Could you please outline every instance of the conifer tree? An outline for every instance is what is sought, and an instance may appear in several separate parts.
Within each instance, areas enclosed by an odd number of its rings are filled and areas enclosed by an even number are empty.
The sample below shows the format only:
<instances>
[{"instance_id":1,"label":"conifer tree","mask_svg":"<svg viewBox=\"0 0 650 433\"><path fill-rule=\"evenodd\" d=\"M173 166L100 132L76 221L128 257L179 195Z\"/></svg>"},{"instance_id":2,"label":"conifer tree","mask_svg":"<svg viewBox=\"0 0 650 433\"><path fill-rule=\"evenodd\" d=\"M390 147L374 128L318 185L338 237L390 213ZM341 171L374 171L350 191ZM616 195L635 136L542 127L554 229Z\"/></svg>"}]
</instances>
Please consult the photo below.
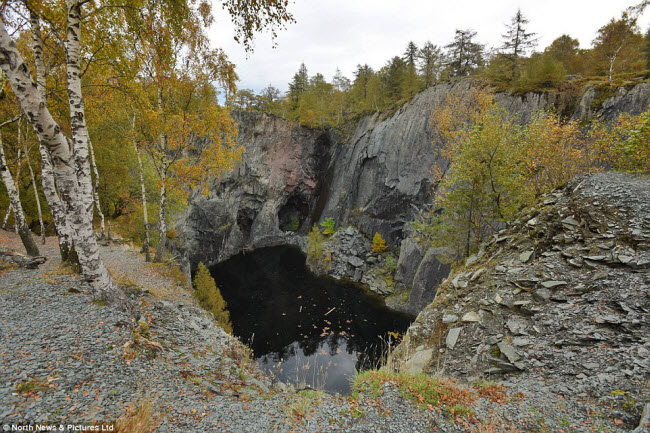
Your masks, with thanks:
<instances>
[{"instance_id":1,"label":"conifer tree","mask_svg":"<svg viewBox=\"0 0 650 433\"><path fill-rule=\"evenodd\" d=\"M227 309L227 304L223 298L214 280L209 271L203 263L199 263L197 272L194 278L193 284L195 291L195 296L202 308L211 313L218 324L228 333L232 333L232 326L230 320L230 315Z\"/></svg>"},{"instance_id":2,"label":"conifer tree","mask_svg":"<svg viewBox=\"0 0 650 433\"><path fill-rule=\"evenodd\" d=\"M457 28L453 42L444 47L448 49L449 65L452 76L468 76L473 71L483 65L483 45L473 42L477 32L470 30L458 30Z\"/></svg>"},{"instance_id":3,"label":"conifer tree","mask_svg":"<svg viewBox=\"0 0 650 433\"><path fill-rule=\"evenodd\" d=\"M517 71L521 57L525 56L526 52L535 47L537 40L535 37L536 33L526 32L526 27L529 21L518 9L507 28L506 34L502 35L504 41L502 46L503 54L510 62L510 76L511 80L515 79L517 75Z\"/></svg>"},{"instance_id":4,"label":"conifer tree","mask_svg":"<svg viewBox=\"0 0 650 433\"><path fill-rule=\"evenodd\" d=\"M308 71L306 65L302 63L298 71L294 76L292 81L289 85L289 90L288 94L295 108L297 108L299 101L300 97L303 93L307 91L309 84L309 78Z\"/></svg>"},{"instance_id":5,"label":"conifer tree","mask_svg":"<svg viewBox=\"0 0 650 433\"><path fill-rule=\"evenodd\" d=\"M402 58L406 62L407 66L414 66L418 57L419 50L416 44L412 41L411 40L408 44L404 54Z\"/></svg>"},{"instance_id":6,"label":"conifer tree","mask_svg":"<svg viewBox=\"0 0 650 433\"><path fill-rule=\"evenodd\" d=\"M440 78L440 74L444 59L442 51L440 48L429 41L427 41L418 53L419 67L419 71L422 77L424 86L425 88L430 86L437 82Z\"/></svg>"}]
</instances>

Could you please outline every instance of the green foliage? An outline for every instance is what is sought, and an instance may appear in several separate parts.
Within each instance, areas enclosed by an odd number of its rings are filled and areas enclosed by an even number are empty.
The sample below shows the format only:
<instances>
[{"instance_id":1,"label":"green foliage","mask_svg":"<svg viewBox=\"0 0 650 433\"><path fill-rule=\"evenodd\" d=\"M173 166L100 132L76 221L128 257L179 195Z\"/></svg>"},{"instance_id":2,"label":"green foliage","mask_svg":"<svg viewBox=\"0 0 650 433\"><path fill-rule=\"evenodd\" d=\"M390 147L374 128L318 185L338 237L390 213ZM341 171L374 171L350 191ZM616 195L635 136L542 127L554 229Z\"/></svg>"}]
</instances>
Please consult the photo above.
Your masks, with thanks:
<instances>
[{"instance_id":1,"label":"green foliage","mask_svg":"<svg viewBox=\"0 0 650 433\"><path fill-rule=\"evenodd\" d=\"M298 231L298 230L300 226L300 221L298 215L293 214L295 215L292 215L289 222L286 227L287 232L288 231L294 231L292 232Z\"/></svg>"},{"instance_id":2,"label":"green foliage","mask_svg":"<svg viewBox=\"0 0 650 433\"><path fill-rule=\"evenodd\" d=\"M374 235L372 245L372 251L379 254L383 253L387 248L385 240L383 238L380 233L376 232Z\"/></svg>"},{"instance_id":3,"label":"green foliage","mask_svg":"<svg viewBox=\"0 0 650 433\"><path fill-rule=\"evenodd\" d=\"M607 75L611 73L637 71L644 71L646 66L643 56L643 49L644 41L636 23L636 19L625 13L618 19L612 18L609 22L598 30L597 35L593 42L594 47L591 53L588 67L592 75Z\"/></svg>"},{"instance_id":4,"label":"green foliage","mask_svg":"<svg viewBox=\"0 0 650 433\"><path fill-rule=\"evenodd\" d=\"M325 251L325 238L321 233L317 225L314 225L308 236L307 243L307 264L315 270L320 272L327 270L331 263L331 253Z\"/></svg>"},{"instance_id":5,"label":"green foliage","mask_svg":"<svg viewBox=\"0 0 650 433\"><path fill-rule=\"evenodd\" d=\"M515 90L522 91L530 91L557 87L556 86L563 81L566 75L566 71L562 63L554 59L551 55L543 53L541 54L535 53L525 62L521 76L514 84Z\"/></svg>"},{"instance_id":6,"label":"green foliage","mask_svg":"<svg viewBox=\"0 0 650 433\"><path fill-rule=\"evenodd\" d=\"M227 309L227 305L208 270L201 262L198 267L193 283L195 291L194 295L201 307L212 314L216 322L228 333L232 333L232 326L230 322L230 316Z\"/></svg>"},{"instance_id":7,"label":"green foliage","mask_svg":"<svg viewBox=\"0 0 650 433\"><path fill-rule=\"evenodd\" d=\"M326 217L322 223L321 221L321 227L323 227L323 234L326 236L331 236L335 231L335 220L331 217Z\"/></svg>"},{"instance_id":8,"label":"green foliage","mask_svg":"<svg viewBox=\"0 0 650 433\"><path fill-rule=\"evenodd\" d=\"M595 142L595 149L598 153L599 157L604 164L619 170L637 173L650 173L650 109L638 116L621 115L612 126L602 122L593 122L589 137Z\"/></svg>"},{"instance_id":9,"label":"green foliage","mask_svg":"<svg viewBox=\"0 0 650 433\"><path fill-rule=\"evenodd\" d=\"M438 408L446 409L452 415L459 417L466 417L473 416L473 411L469 405L474 402L476 396L472 391L460 387L450 380L445 378L432 376L422 373L412 375L405 372L394 372L384 368L379 370L368 370L356 375L353 384L353 390L358 393L365 393L376 398L384 392L382 388L385 383L390 383L396 387L405 399L422 409L434 410Z\"/></svg>"},{"instance_id":10,"label":"green foliage","mask_svg":"<svg viewBox=\"0 0 650 433\"><path fill-rule=\"evenodd\" d=\"M484 239L494 233L501 224L513 218L519 209L534 202L535 196L560 186L576 175L594 170L597 162L595 152L589 152L581 130L575 122L563 122L553 115L539 114L527 125L521 126L485 92L478 92L463 103L471 104L473 108L469 116L453 94L432 116L439 135L446 141L442 156L452 163L447 171L438 171L440 181L436 203L441 212L431 214L417 222L416 229L436 246L457 248L460 256L469 256Z\"/></svg>"},{"instance_id":11,"label":"green foliage","mask_svg":"<svg viewBox=\"0 0 650 433\"><path fill-rule=\"evenodd\" d=\"M385 256L384 263L385 269L390 273L394 273L397 269L397 262L395 258L392 254L388 254Z\"/></svg>"}]
</instances>

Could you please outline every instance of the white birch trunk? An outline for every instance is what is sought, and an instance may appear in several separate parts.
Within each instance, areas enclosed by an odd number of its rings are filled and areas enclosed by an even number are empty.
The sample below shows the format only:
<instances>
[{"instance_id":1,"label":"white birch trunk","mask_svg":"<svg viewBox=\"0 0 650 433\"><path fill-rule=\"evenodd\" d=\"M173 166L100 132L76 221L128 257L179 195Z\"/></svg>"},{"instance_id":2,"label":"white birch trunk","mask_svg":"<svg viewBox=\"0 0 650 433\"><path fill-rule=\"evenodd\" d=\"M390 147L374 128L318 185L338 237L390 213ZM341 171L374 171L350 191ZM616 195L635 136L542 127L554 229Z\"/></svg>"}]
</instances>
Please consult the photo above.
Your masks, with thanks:
<instances>
[{"instance_id":1,"label":"white birch trunk","mask_svg":"<svg viewBox=\"0 0 650 433\"><path fill-rule=\"evenodd\" d=\"M4 230L5 230L7 226L8 220L12 213L12 206L10 202L7 209L7 210L3 219L2 228Z\"/></svg>"},{"instance_id":2,"label":"white birch trunk","mask_svg":"<svg viewBox=\"0 0 650 433\"><path fill-rule=\"evenodd\" d=\"M17 156L16 182L15 183L16 193L18 197L18 200L20 200L20 180L22 164L22 150L19 145ZM14 215L14 230L16 234L19 234L19 226L15 212L14 207L10 204L11 209Z\"/></svg>"},{"instance_id":3,"label":"white birch trunk","mask_svg":"<svg viewBox=\"0 0 650 433\"><path fill-rule=\"evenodd\" d=\"M166 174L165 170L161 170L161 186L160 191L159 214L159 242L156 250L155 261L160 262L164 260L166 249L167 232L166 221L166 197L167 193L166 188Z\"/></svg>"},{"instance_id":4,"label":"white birch trunk","mask_svg":"<svg viewBox=\"0 0 650 433\"><path fill-rule=\"evenodd\" d=\"M161 145L161 166L159 170L159 174L161 178L160 198L159 207L159 240L154 261L159 262L164 260L166 249L167 232L166 221L166 197L167 193L166 188L167 168L167 138L164 132L162 132L160 137ZM163 115L163 109L162 88L158 87L157 93L159 114L162 118Z\"/></svg>"},{"instance_id":5,"label":"white birch trunk","mask_svg":"<svg viewBox=\"0 0 650 433\"><path fill-rule=\"evenodd\" d=\"M91 166L94 176L94 182L92 190L93 195L93 199L98 214L100 218L100 238L104 239L106 235L105 234L105 218L101 208L100 202L98 194L99 182L99 175L95 159L93 146L91 141L89 139L88 144Z\"/></svg>"},{"instance_id":6,"label":"white birch trunk","mask_svg":"<svg viewBox=\"0 0 650 433\"><path fill-rule=\"evenodd\" d=\"M100 254L98 244L93 232L91 216L76 174L74 156L70 144L49 111L35 83L14 42L7 32L3 22L0 22L0 67L4 72L20 105L33 127L40 141L48 150L52 158L56 182L65 206L67 220L72 228L74 246L83 274L91 284L96 298L104 299L128 311L132 311L131 302L115 284L105 266Z\"/></svg>"},{"instance_id":7,"label":"white birch trunk","mask_svg":"<svg viewBox=\"0 0 650 433\"><path fill-rule=\"evenodd\" d=\"M28 149L25 149L26 161L29 169L30 177L33 188L35 200L37 207L39 221L42 241L42 244L45 245L46 243L45 227L44 224L41 204L40 199L38 192L36 179L29 157Z\"/></svg>"},{"instance_id":8,"label":"white birch trunk","mask_svg":"<svg viewBox=\"0 0 650 433\"><path fill-rule=\"evenodd\" d=\"M141 195L143 210L144 236L144 242L141 251L145 253L145 258L147 262L151 262L150 246L148 217L147 204L146 189L145 185L143 165L140 151L135 140L134 139L133 144L138 162L140 179ZM134 113L132 124L133 131L135 131L135 115Z\"/></svg>"},{"instance_id":9,"label":"white birch trunk","mask_svg":"<svg viewBox=\"0 0 650 433\"><path fill-rule=\"evenodd\" d=\"M77 265L73 247L71 229L66 219L65 210L56 188L53 165L50 154L45 146L39 140L39 152L41 156L41 178L44 195L52 216L58 240L62 262L74 261ZM35 12L30 12L30 18L33 41L32 43L36 69L36 82L44 104L47 100L45 72L45 66L43 58L43 43L41 33L39 16Z\"/></svg>"},{"instance_id":10,"label":"white birch trunk","mask_svg":"<svg viewBox=\"0 0 650 433\"><path fill-rule=\"evenodd\" d=\"M22 207L16 186L6 162L2 140L2 136L0 131L0 175L6 188L10 201L14 215L16 228L23 244L28 255L33 256L40 256L39 251L26 223L26 219Z\"/></svg>"},{"instance_id":11,"label":"white birch trunk","mask_svg":"<svg viewBox=\"0 0 650 433\"><path fill-rule=\"evenodd\" d=\"M89 145L90 139L86 123L85 112L85 107L82 95L80 64L81 11L81 2L77 0L66 0L68 12L67 17L67 25L65 46L66 58L66 67L68 102L70 113L74 158L76 165L80 196L79 197L91 218L93 220L93 193L92 180L89 159Z\"/></svg>"}]
</instances>

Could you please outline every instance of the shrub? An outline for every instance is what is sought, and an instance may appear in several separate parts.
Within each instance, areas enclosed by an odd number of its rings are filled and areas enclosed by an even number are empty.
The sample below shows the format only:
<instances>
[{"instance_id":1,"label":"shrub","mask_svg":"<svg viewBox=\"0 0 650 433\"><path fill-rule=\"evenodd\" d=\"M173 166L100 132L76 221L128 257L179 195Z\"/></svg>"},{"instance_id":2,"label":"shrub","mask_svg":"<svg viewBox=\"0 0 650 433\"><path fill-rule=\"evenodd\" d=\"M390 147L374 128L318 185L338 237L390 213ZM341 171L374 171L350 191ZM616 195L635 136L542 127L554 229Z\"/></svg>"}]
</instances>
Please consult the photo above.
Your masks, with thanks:
<instances>
[{"instance_id":1,"label":"shrub","mask_svg":"<svg viewBox=\"0 0 650 433\"><path fill-rule=\"evenodd\" d=\"M331 236L335 231L335 221L332 217L328 217L320 224L323 228L323 234L327 236Z\"/></svg>"},{"instance_id":2,"label":"shrub","mask_svg":"<svg viewBox=\"0 0 650 433\"><path fill-rule=\"evenodd\" d=\"M614 124L610 126L602 122L594 122L590 132L590 136L594 143L600 161L603 165L620 170L638 173L650 173L650 110L638 116L633 116L626 114L620 116Z\"/></svg>"},{"instance_id":3,"label":"shrub","mask_svg":"<svg viewBox=\"0 0 650 433\"><path fill-rule=\"evenodd\" d=\"M195 289L195 296L202 308L213 314L215 320L226 332L231 333L232 329L229 313L227 309L227 305L208 270L202 263L199 263L197 272L194 278L193 284Z\"/></svg>"},{"instance_id":4,"label":"shrub","mask_svg":"<svg viewBox=\"0 0 650 433\"><path fill-rule=\"evenodd\" d=\"M373 238L372 247L372 251L380 254L384 252L387 248L386 243L382 236L381 237L380 233L376 232Z\"/></svg>"},{"instance_id":5,"label":"shrub","mask_svg":"<svg viewBox=\"0 0 650 433\"><path fill-rule=\"evenodd\" d=\"M307 255L307 264L315 271L325 271L331 263L331 253L325 251L325 239L315 224L308 236Z\"/></svg>"}]
</instances>

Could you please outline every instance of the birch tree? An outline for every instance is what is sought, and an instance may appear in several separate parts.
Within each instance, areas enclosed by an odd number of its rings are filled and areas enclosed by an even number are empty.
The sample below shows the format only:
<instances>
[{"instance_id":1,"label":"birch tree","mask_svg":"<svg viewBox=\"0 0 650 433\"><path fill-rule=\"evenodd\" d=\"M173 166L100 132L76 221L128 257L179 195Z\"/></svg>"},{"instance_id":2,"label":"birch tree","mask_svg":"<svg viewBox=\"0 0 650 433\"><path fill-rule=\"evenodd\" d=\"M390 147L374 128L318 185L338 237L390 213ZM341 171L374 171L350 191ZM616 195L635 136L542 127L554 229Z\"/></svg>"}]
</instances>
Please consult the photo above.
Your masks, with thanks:
<instances>
[{"instance_id":1,"label":"birch tree","mask_svg":"<svg viewBox=\"0 0 650 433\"><path fill-rule=\"evenodd\" d=\"M645 69L645 65L642 58L642 51L643 39L638 30L636 16L625 12L619 20L613 19L607 24L599 29L596 37L593 42L592 67L595 73L605 73L608 78L609 86L613 85L614 77L616 71L621 70L629 71L634 70L640 71Z\"/></svg>"},{"instance_id":2,"label":"birch tree","mask_svg":"<svg viewBox=\"0 0 650 433\"><path fill-rule=\"evenodd\" d=\"M131 310L132 306L129 300L113 281L100 255L99 248L93 230L87 191L82 187L77 174L75 156L71 150L71 144L49 111L36 84L32 78L29 68L18 51L15 42L10 38L3 21L0 25L0 67L5 74L14 94L18 100L21 108L31 123L39 140L48 150L52 158L56 183L64 203L67 219L73 228L72 235L75 248L83 274L91 284L95 297L106 300L126 310Z\"/></svg>"},{"instance_id":3,"label":"birch tree","mask_svg":"<svg viewBox=\"0 0 650 433\"><path fill-rule=\"evenodd\" d=\"M0 130L0 175L6 188L14 215L16 228L23 244L28 255L33 256L40 256L39 251L27 225L26 220L15 183L7 165L2 138L2 134ZM0 128L10 122L3 122Z\"/></svg>"},{"instance_id":4,"label":"birch tree","mask_svg":"<svg viewBox=\"0 0 650 433\"><path fill-rule=\"evenodd\" d=\"M44 195L49 208L57 235L62 262L71 262L76 265L77 259L72 242L72 230L67 220L63 203L57 191L52 160L49 152L43 143L39 142L39 152L41 156L41 178ZM39 15L34 8L29 8L30 28L32 35L32 49L34 56L36 83L43 103L47 104L46 71L44 56L44 46Z\"/></svg>"},{"instance_id":5,"label":"birch tree","mask_svg":"<svg viewBox=\"0 0 650 433\"><path fill-rule=\"evenodd\" d=\"M37 212L39 221L42 244L45 245L46 243L46 236L42 210L40 198L38 192L36 177L30 161L29 154L30 149L24 148L25 155L30 175L31 184L33 188L34 193L34 197L37 208Z\"/></svg>"}]
</instances>

